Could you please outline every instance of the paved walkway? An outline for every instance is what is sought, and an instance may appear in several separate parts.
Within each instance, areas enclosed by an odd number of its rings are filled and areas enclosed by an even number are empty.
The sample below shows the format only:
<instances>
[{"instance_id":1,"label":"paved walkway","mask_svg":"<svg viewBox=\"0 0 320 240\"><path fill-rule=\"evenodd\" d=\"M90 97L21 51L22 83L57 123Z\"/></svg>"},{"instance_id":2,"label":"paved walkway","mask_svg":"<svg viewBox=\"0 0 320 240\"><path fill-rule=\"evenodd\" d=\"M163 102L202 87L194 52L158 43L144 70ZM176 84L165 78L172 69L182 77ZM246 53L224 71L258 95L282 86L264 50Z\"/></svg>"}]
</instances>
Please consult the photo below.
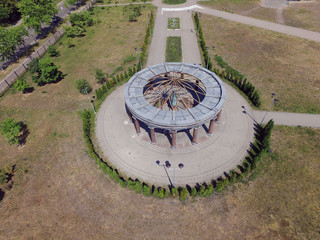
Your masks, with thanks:
<instances>
[{"instance_id":1,"label":"paved walkway","mask_svg":"<svg viewBox=\"0 0 320 240\"><path fill-rule=\"evenodd\" d=\"M271 119L273 119L275 124L277 125L298 126L320 128L320 115L318 114L304 114L300 113L282 112L275 112L259 111L255 110L254 112L253 110L253 118L259 123L263 122L264 123L265 123Z\"/></svg>"}]
</instances>

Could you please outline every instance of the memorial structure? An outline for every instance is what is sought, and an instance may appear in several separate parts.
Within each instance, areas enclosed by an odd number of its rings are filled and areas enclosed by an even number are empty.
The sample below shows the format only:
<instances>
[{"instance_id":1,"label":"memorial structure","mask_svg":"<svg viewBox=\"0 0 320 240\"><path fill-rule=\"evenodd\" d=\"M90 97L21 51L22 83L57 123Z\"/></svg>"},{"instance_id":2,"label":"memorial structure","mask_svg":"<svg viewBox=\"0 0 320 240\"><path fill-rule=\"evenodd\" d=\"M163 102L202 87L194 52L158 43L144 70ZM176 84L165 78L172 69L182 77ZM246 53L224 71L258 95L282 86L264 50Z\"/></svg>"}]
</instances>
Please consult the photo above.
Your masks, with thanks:
<instances>
[{"instance_id":1,"label":"memorial structure","mask_svg":"<svg viewBox=\"0 0 320 240\"><path fill-rule=\"evenodd\" d=\"M137 133L140 134L140 127L141 123L146 125L149 130L151 143L156 145L155 129L161 129L164 134L171 133L171 147L176 148L177 133L182 130L189 129L193 129L192 144L196 144L199 127L205 124L209 124L207 134L212 136L215 123L219 121L223 105L225 101L225 89L222 81L212 72L200 66L183 63L164 63L148 67L135 74L127 83L125 89L125 101L127 112L131 121L133 122Z\"/></svg>"}]
</instances>

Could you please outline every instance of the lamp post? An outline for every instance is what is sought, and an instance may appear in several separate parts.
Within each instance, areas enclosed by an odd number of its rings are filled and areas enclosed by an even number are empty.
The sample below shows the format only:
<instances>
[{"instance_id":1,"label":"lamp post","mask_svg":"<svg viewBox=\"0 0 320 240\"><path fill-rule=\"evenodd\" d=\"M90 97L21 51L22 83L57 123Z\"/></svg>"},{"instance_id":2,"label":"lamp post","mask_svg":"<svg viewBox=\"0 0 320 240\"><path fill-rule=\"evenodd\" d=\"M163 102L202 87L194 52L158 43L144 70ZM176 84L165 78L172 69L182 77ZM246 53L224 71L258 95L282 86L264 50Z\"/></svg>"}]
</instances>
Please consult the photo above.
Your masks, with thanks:
<instances>
[{"instance_id":1,"label":"lamp post","mask_svg":"<svg viewBox=\"0 0 320 240\"><path fill-rule=\"evenodd\" d=\"M277 103L278 101L279 103L279 100L273 97L277 94L273 93L271 95L271 99L272 101L262 120L260 124L261 126L263 123L263 122L265 119L267 115L267 114L270 110L273 104Z\"/></svg>"},{"instance_id":2,"label":"lamp post","mask_svg":"<svg viewBox=\"0 0 320 240\"><path fill-rule=\"evenodd\" d=\"M88 94L87 89L88 87L86 81L85 83L85 87L83 89L85 92L88 98L88 100L89 100L93 110L96 115L96 112L91 100Z\"/></svg>"},{"instance_id":3,"label":"lamp post","mask_svg":"<svg viewBox=\"0 0 320 240\"><path fill-rule=\"evenodd\" d=\"M171 165L169 161L167 161L163 164L160 164L160 161L158 160L157 159L156 164L159 166L163 167L166 173L170 183L171 187L175 187L175 171L177 170L181 170L184 166L184 164L180 163L179 162L178 167L171 167ZM169 170L173 170L174 172L173 180L172 183L169 175L167 171L167 169Z\"/></svg>"}]
</instances>

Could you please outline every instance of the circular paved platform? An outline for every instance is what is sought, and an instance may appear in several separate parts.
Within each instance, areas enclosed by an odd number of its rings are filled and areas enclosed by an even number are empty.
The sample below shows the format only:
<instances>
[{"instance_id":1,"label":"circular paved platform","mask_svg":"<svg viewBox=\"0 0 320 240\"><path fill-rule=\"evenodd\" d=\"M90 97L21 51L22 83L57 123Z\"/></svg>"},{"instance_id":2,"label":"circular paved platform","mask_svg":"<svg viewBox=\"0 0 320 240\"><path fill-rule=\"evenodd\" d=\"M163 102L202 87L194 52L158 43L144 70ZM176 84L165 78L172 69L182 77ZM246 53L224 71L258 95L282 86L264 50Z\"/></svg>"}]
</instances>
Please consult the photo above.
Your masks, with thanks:
<instances>
[{"instance_id":1,"label":"circular paved platform","mask_svg":"<svg viewBox=\"0 0 320 240\"><path fill-rule=\"evenodd\" d=\"M224 171L227 172L241 162L246 155L254 136L253 121L251 117L251 109L246 100L242 97L229 85L225 84L227 97L224 106L220 124L216 124L214 133L212 137L206 136L205 127L202 127L199 136L199 143L192 146L188 132L178 132L177 137L177 149L171 149L167 136L160 132L156 133L157 145L150 144L148 133L142 128L142 134L138 136L132 123L130 123L125 108L125 100L123 96L125 85L121 86L109 96L101 106L96 118L96 136L99 144L109 162L129 177L136 178L151 184L164 185L168 185L169 181L164 168L156 164L157 159L162 163L169 161L172 167L167 171L172 181L174 176L173 167L178 167L179 163L184 163L183 169L175 172L175 185L193 185L197 183L208 182L222 175ZM243 113L243 106L246 108L247 114Z\"/></svg>"}]
</instances>

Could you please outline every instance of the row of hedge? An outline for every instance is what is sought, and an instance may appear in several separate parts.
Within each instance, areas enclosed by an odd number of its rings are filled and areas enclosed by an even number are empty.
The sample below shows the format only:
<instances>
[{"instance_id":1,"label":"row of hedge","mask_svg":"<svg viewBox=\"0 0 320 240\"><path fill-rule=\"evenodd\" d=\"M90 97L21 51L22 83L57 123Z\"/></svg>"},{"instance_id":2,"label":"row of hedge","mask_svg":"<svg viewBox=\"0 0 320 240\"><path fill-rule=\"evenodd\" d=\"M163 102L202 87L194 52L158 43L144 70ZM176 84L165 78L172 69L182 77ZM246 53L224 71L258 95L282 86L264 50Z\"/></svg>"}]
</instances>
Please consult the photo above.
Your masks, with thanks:
<instances>
[{"instance_id":1,"label":"row of hedge","mask_svg":"<svg viewBox=\"0 0 320 240\"><path fill-rule=\"evenodd\" d=\"M205 40L203 34L198 14L197 12L194 16L194 20L198 34L198 40L201 51L204 59L205 65L209 70L214 72L220 77L225 79L229 81L245 94L255 107L260 107L261 105L260 94L255 88L252 83L250 83L244 75L237 70L228 65L222 58L221 56L215 55L214 60L218 63L216 64L224 70L220 71L217 67L213 69L213 64L208 52Z\"/></svg>"},{"instance_id":2,"label":"row of hedge","mask_svg":"<svg viewBox=\"0 0 320 240\"><path fill-rule=\"evenodd\" d=\"M115 181L119 183L123 187L127 187L137 193L142 193L146 196L153 196L159 198L164 198L170 196L175 197L179 196L179 200L185 200L189 196L193 197L198 196L203 197L212 195L214 191L219 192L229 185L245 178L252 170L256 168L256 164L269 149L270 145L270 138L273 127L273 120L271 120L263 127L256 125L255 143L251 147L250 151L248 151L248 155L240 166L239 164L236 169L232 170L208 184L207 183L199 184L193 187L188 186L175 188L171 186L168 188L159 187L154 185L150 185L137 179L134 180L130 178L126 179L120 175L119 171L111 166L98 155L91 140L91 130L93 127L94 119L94 115L91 111L86 110L82 113L83 125L83 134L89 154L97 163L102 171L110 176Z\"/></svg>"}]
</instances>

